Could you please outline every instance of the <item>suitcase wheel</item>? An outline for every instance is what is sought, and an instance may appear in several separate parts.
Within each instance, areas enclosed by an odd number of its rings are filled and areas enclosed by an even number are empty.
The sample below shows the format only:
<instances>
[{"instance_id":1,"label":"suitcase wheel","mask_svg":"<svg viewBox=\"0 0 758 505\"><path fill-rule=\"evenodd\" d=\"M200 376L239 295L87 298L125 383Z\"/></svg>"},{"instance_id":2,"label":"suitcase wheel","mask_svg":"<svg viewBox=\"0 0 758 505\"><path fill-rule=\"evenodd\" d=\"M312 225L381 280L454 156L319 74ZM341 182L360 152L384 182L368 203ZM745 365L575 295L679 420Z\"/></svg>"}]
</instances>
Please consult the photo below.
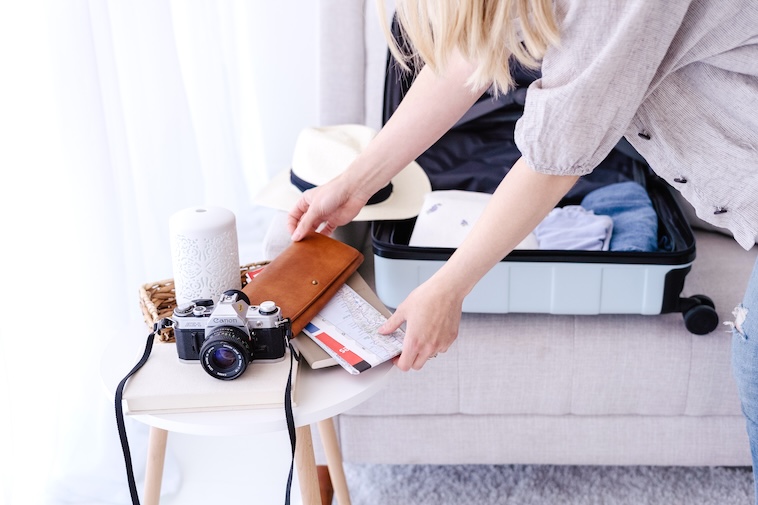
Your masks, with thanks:
<instances>
[{"instance_id":1,"label":"suitcase wheel","mask_svg":"<svg viewBox=\"0 0 758 505\"><path fill-rule=\"evenodd\" d=\"M715 330L719 323L719 317L715 309L715 305L711 299L704 295L694 295L687 299L682 299L687 301L688 308L682 312L684 320L685 326L691 333L699 335L705 335Z\"/></svg>"}]
</instances>

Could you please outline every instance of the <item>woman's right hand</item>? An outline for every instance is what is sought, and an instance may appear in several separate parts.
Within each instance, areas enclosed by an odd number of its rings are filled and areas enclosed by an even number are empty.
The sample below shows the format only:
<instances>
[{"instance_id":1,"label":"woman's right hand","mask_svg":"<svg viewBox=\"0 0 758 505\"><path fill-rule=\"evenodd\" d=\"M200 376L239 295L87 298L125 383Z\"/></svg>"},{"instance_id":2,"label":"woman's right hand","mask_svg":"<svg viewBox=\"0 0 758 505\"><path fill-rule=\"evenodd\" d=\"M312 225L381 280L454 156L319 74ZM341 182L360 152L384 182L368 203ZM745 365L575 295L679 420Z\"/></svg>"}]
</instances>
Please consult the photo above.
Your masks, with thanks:
<instances>
[{"instance_id":1,"label":"woman's right hand","mask_svg":"<svg viewBox=\"0 0 758 505\"><path fill-rule=\"evenodd\" d=\"M371 195L367 195L360 185L351 181L345 174L344 174L321 186L305 191L289 213L287 221L287 226L293 241L300 241L309 231L319 231L326 235L330 235L339 226L347 224L353 220L367 202Z\"/></svg>"}]
</instances>

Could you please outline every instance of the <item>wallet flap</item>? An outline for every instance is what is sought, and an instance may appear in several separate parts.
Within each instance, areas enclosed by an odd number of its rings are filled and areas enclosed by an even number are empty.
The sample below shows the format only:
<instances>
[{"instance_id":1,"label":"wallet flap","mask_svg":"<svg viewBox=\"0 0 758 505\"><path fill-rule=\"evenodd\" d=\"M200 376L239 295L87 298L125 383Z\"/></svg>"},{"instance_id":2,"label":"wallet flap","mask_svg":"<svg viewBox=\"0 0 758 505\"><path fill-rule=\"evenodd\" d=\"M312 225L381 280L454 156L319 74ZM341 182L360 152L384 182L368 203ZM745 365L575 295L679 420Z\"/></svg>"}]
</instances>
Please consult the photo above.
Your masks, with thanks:
<instances>
[{"instance_id":1,"label":"wallet flap","mask_svg":"<svg viewBox=\"0 0 758 505\"><path fill-rule=\"evenodd\" d=\"M274 301L282 310L282 316L291 319L293 335L297 335L315 314L322 308L363 261L363 255L352 247L328 236L314 232L307 235L300 241L291 244L244 287L242 291L249 297L251 304L257 305L266 300Z\"/></svg>"}]
</instances>

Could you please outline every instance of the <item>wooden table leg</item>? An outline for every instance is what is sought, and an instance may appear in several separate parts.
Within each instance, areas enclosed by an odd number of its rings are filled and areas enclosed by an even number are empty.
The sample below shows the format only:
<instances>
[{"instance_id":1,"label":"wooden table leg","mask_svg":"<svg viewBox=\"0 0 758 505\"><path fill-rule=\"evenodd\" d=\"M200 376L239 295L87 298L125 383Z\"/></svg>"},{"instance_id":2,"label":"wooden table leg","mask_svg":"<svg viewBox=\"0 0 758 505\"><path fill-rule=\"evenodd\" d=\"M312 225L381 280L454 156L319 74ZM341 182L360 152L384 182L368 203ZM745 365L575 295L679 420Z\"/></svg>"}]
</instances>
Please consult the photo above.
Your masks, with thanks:
<instances>
[{"instance_id":1,"label":"wooden table leg","mask_svg":"<svg viewBox=\"0 0 758 505\"><path fill-rule=\"evenodd\" d=\"M149 433L147 458L144 488L144 501L145 505L158 505L160 500L160 495L168 433L167 431L156 427L151 427Z\"/></svg>"},{"instance_id":2,"label":"wooden table leg","mask_svg":"<svg viewBox=\"0 0 758 505\"><path fill-rule=\"evenodd\" d=\"M321 500L311 433L310 425L306 425L296 428L296 440L295 461L301 492L303 505L322 505Z\"/></svg>"},{"instance_id":3,"label":"wooden table leg","mask_svg":"<svg viewBox=\"0 0 758 505\"><path fill-rule=\"evenodd\" d=\"M328 418L319 422L318 427L325 453L330 476L338 505L350 505L351 503L347 484L344 472L342 456L332 418Z\"/></svg>"}]
</instances>

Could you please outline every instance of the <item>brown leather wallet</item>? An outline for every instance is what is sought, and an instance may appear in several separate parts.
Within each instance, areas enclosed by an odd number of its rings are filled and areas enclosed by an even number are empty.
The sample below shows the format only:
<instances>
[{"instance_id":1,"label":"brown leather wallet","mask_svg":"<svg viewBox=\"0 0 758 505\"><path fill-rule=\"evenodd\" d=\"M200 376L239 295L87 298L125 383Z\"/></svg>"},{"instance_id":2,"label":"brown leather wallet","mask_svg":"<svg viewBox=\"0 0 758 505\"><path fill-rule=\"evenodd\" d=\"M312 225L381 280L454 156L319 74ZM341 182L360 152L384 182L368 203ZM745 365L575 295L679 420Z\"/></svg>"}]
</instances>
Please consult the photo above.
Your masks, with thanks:
<instances>
[{"instance_id":1,"label":"brown leather wallet","mask_svg":"<svg viewBox=\"0 0 758 505\"><path fill-rule=\"evenodd\" d=\"M363 261L363 256L359 251L348 245L319 233L312 232L299 241L291 244L244 287L242 291L249 297L251 304L256 305L268 300L274 301L281 309L283 317L291 319L293 337L296 336L333 296Z\"/></svg>"}]
</instances>

